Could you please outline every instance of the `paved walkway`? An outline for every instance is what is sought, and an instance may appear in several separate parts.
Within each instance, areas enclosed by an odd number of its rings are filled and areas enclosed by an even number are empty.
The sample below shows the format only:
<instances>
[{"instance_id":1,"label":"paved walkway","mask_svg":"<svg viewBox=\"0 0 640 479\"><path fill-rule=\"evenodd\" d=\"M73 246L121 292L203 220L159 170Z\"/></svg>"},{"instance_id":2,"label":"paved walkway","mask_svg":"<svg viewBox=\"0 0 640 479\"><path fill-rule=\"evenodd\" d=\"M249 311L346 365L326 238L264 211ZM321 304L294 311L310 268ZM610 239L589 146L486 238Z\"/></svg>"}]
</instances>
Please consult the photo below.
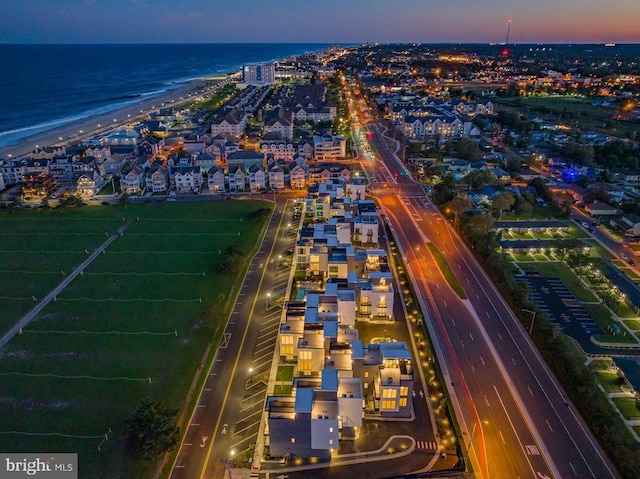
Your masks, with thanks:
<instances>
[{"instance_id":1,"label":"paved walkway","mask_svg":"<svg viewBox=\"0 0 640 479\"><path fill-rule=\"evenodd\" d=\"M124 224L111 236L71 273L66 276L63 281L59 284L49 293L30 311L24 316L5 334L0 339L0 348L4 347L13 337L39 314L41 310L45 307L79 274L88 266L113 242L124 233L133 220L130 220Z\"/></svg>"},{"instance_id":2,"label":"paved walkway","mask_svg":"<svg viewBox=\"0 0 640 479\"><path fill-rule=\"evenodd\" d=\"M333 455L330 462L326 462L314 463L310 460L301 460L299 465L291 466L278 462L263 462L261 468L261 472L268 472L278 473L291 472L318 469L348 465L374 462L400 458L412 453L416 447L416 442L413 437L404 435L400 436L391 436L383 446L376 450L349 454Z\"/></svg>"}]
</instances>

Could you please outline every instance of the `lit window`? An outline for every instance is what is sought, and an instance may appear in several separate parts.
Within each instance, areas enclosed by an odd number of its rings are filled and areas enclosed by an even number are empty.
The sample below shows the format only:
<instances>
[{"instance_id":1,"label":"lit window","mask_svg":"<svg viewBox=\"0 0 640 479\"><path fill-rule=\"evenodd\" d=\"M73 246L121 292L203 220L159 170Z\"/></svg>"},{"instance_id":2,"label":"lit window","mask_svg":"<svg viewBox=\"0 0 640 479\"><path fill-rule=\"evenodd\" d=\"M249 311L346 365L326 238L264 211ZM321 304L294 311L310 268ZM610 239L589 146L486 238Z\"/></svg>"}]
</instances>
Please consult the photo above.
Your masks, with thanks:
<instances>
[{"instance_id":1,"label":"lit window","mask_svg":"<svg viewBox=\"0 0 640 479\"><path fill-rule=\"evenodd\" d=\"M291 441L292 444L296 442L296 440L294 436L293 438L292 436Z\"/></svg>"},{"instance_id":2,"label":"lit window","mask_svg":"<svg viewBox=\"0 0 640 479\"><path fill-rule=\"evenodd\" d=\"M330 427L329 430L330 433L333 433L333 427Z\"/></svg>"},{"instance_id":3,"label":"lit window","mask_svg":"<svg viewBox=\"0 0 640 479\"><path fill-rule=\"evenodd\" d=\"M329 439L329 444L332 445L333 445L334 442L333 439Z\"/></svg>"},{"instance_id":4,"label":"lit window","mask_svg":"<svg viewBox=\"0 0 640 479\"><path fill-rule=\"evenodd\" d=\"M386 399L396 398L397 396L397 391L396 389L388 388L384 388L382 391L382 397Z\"/></svg>"}]
</instances>

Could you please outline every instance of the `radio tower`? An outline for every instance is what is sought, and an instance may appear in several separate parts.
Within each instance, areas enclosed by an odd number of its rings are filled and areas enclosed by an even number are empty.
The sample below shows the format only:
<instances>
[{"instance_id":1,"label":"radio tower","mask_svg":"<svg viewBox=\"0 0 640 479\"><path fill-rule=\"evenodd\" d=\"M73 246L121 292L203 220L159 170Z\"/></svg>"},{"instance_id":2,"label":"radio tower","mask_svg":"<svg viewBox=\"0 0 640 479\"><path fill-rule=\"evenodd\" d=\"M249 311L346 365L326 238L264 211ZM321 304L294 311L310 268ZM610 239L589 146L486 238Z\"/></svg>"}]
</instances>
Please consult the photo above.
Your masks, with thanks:
<instances>
[{"instance_id":1,"label":"radio tower","mask_svg":"<svg viewBox=\"0 0 640 479\"><path fill-rule=\"evenodd\" d=\"M512 21L512 19L508 19L508 25L506 38L505 47L502 52L502 56L504 57L508 57L509 55L509 48L508 50L509 43L510 29Z\"/></svg>"}]
</instances>

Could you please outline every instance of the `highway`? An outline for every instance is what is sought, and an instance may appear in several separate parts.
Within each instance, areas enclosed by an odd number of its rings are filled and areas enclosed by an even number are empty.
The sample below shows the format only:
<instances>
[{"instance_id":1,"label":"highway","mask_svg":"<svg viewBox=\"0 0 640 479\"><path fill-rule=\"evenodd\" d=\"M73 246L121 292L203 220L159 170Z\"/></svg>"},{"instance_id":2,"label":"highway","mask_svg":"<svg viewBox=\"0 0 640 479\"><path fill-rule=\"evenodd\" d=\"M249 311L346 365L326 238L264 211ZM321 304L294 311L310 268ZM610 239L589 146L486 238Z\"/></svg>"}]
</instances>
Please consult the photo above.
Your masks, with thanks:
<instances>
[{"instance_id":1,"label":"highway","mask_svg":"<svg viewBox=\"0 0 640 479\"><path fill-rule=\"evenodd\" d=\"M371 141L383 161L369 161L364 164L368 176L376 179L370 191L377 196L406 259L425 313L426 320L436 346L465 444L476 476L489 478L612 478L619 477L613 466L599 446L551 373L538 354L524 329L505 303L462 240L426 196L421 186L403 174L404 169L382 139L381 130L376 124L368 124L373 136ZM468 299L462 301L448 286L426 244L429 240L443 254L465 289Z\"/></svg>"}]
</instances>

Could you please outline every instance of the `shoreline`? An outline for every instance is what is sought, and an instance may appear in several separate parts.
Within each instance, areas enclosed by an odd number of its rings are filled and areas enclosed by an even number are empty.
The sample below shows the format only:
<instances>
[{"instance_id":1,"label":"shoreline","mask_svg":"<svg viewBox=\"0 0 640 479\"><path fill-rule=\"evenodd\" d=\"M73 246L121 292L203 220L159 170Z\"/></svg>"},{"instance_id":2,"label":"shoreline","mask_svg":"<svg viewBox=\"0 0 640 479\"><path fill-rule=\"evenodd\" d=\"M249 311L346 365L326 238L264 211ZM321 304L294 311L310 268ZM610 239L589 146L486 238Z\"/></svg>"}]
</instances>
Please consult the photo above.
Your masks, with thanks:
<instances>
[{"instance_id":1,"label":"shoreline","mask_svg":"<svg viewBox=\"0 0 640 479\"><path fill-rule=\"evenodd\" d=\"M149 113L163 107L177 108L192 101L195 97L215 91L224 80L215 80L208 77L202 77L190 80L184 85L156 96L143 98L126 106L104 113L87 116L81 119L18 139L16 144L0 147L0 160L10 160L21 157L27 156L39 147L56 146L77 144L86 139L107 131L133 123L137 123L147 117ZM197 91L207 85L211 86L201 91Z\"/></svg>"}]
</instances>

